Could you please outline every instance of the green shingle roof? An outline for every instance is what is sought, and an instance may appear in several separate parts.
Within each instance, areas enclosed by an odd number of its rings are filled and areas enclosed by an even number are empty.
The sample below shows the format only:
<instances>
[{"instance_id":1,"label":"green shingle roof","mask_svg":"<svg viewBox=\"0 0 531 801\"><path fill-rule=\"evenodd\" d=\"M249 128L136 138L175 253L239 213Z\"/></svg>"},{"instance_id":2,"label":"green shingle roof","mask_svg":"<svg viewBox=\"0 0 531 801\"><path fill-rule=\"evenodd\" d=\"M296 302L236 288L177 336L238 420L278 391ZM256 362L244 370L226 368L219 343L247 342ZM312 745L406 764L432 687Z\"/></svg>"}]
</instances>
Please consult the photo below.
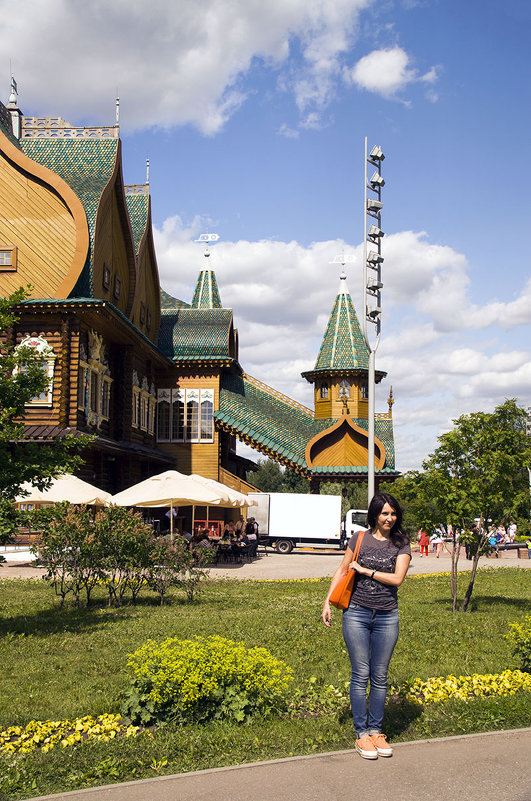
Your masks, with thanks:
<instances>
[{"instance_id":1,"label":"green shingle roof","mask_svg":"<svg viewBox=\"0 0 531 801\"><path fill-rule=\"evenodd\" d=\"M134 240L135 252L138 256L140 244L145 233L147 227L149 216L149 194L128 193L126 187L126 201Z\"/></svg>"},{"instance_id":2,"label":"green shingle roof","mask_svg":"<svg viewBox=\"0 0 531 801\"><path fill-rule=\"evenodd\" d=\"M319 433L332 426L336 421L332 419L316 419L282 398L276 393L267 391L264 385L258 386L248 378L227 373L221 377L219 408L215 413L216 420L234 433L247 436L257 448L271 451L280 456L295 466L306 467L305 450L309 441ZM394 446L392 420L384 418L375 418L375 433L386 449L386 461L384 469L380 473L394 471ZM314 468L314 473L339 472L347 473L368 472L366 467L339 467L330 468ZM357 418L353 421L359 426L367 430L367 419Z\"/></svg>"},{"instance_id":3,"label":"green shingle roof","mask_svg":"<svg viewBox=\"0 0 531 801\"><path fill-rule=\"evenodd\" d=\"M89 251L84 269L71 294L74 297L84 296L89 297L93 295L92 274L92 262L96 219L101 195L113 174L118 151L119 140L114 138L104 139L73 139L51 138L35 139L29 138L20 140L21 150L31 159L58 174L74 191L83 205L87 218L90 240Z\"/></svg>"},{"instance_id":4,"label":"green shingle roof","mask_svg":"<svg viewBox=\"0 0 531 801\"><path fill-rule=\"evenodd\" d=\"M188 308L191 306L186 302L173 297L161 288L160 287L161 305L161 311L174 310L178 308Z\"/></svg>"},{"instance_id":5,"label":"green shingle roof","mask_svg":"<svg viewBox=\"0 0 531 801\"><path fill-rule=\"evenodd\" d=\"M352 301L346 285L346 279L343 273L341 278L339 291L334 303L315 366L314 371L347 370L368 370L368 351Z\"/></svg>"},{"instance_id":6,"label":"green shingle roof","mask_svg":"<svg viewBox=\"0 0 531 801\"><path fill-rule=\"evenodd\" d=\"M220 295L215 274L213 270L202 270L199 274L191 304L192 308L221 308L222 306Z\"/></svg>"},{"instance_id":7,"label":"green shingle roof","mask_svg":"<svg viewBox=\"0 0 531 801\"><path fill-rule=\"evenodd\" d=\"M161 317L161 325L159 337L159 348L165 355L175 360L224 360L232 358L230 351L230 340L232 324L232 311L228 309L213 309L182 308L164 312Z\"/></svg>"}]
</instances>

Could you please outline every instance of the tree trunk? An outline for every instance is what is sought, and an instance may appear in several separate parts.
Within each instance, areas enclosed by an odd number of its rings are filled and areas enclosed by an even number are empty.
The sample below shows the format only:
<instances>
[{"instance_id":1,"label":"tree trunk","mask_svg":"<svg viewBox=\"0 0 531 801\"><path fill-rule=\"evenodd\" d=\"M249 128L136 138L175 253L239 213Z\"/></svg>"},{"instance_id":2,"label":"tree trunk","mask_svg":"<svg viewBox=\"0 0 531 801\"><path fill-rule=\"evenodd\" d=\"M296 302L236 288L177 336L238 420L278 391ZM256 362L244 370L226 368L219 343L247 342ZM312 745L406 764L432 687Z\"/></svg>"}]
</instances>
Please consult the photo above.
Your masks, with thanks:
<instances>
[{"instance_id":1,"label":"tree trunk","mask_svg":"<svg viewBox=\"0 0 531 801\"><path fill-rule=\"evenodd\" d=\"M452 605L452 611L457 612L457 580L458 570L457 570L461 546L460 541L458 544L455 532L453 534L452 545L453 543L451 558L451 583Z\"/></svg>"},{"instance_id":2,"label":"tree trunk","mask_svg":"<svg viewBox=\"0 0 531 801\"><path fill-rule=\"evenodd\" d=\"M468 609L469 603L472 595L479 559L487 540L487 533L483 526L483 518L480 519L480 532L476 551L473 557L469 583L465 596L462 603L460 611L465 613Z\"/></svg>"}]
</instances>

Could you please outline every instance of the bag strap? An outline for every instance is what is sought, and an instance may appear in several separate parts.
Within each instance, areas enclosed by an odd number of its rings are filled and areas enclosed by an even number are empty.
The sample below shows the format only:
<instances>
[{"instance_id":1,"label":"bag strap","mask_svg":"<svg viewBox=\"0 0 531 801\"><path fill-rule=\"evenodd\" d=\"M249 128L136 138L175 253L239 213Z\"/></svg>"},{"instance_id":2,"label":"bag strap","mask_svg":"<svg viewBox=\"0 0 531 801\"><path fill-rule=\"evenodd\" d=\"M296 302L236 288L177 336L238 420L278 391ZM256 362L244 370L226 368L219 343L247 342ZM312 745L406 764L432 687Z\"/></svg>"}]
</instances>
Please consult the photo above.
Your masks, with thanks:
<instances>
[{"instance_id":1,"label":"bag strap","mask_svg":"<svg viewBox=\"0 0 531 801\"><path fill-rule=\"evenodd\" d=\"M351 561L356 561L359 555L360 548L365 534L367 532L363 531L359 531L352 559Z\"/></svg>"}]
</instances>

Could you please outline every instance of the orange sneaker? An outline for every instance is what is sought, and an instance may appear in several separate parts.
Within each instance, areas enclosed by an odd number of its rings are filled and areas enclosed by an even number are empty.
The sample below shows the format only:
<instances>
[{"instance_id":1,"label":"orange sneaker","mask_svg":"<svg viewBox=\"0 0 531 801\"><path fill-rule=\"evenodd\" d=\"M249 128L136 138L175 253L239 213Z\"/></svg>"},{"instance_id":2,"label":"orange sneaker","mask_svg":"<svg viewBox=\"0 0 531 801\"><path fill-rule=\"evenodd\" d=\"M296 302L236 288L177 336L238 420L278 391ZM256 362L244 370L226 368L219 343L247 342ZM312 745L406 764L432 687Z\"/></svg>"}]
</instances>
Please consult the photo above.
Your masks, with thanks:
<instances>
[{"instance_id":1,"label":"orange sneaker","mask_svg":"<svg viewBox=\"0 0 531 801\"><path fill-rule=\"evenodd\" d=\"M373 741L372 737L365 735L361 737L356 739L355 744L355 749L363 758L368 759L377 759L378 753Z\"/></svg>"},{"instance_id":2,"label":"orange sneaker","mask_svg":"<svg viewBox=\"0 0 531 801\"><path fill-rule=\"evenodd\" d=\"M393 749L389 744L385 735L381 733L377 733L379 734L370 735L370 739L373 745L377 752L378 756L387 757L391 757L393 753Z\"/></svg>"}]
</instances>

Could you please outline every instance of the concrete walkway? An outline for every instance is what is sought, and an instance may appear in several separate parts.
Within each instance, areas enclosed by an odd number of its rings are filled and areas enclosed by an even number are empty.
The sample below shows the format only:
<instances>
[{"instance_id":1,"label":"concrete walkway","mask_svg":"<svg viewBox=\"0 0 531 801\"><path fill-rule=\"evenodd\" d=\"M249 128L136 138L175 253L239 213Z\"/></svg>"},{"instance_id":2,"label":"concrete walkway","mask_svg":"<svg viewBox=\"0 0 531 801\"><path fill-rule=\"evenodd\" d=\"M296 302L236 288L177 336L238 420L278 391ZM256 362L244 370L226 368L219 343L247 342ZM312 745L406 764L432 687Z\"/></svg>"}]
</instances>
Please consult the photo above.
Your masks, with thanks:
<instances>
[{"instance_id":1,"label":"concrete walkway","mask_svg":"<svg viewBox=\"0 0 531 801\"><path fill-rule=\"evenodd\" d=\"M337 550L318 550L297 548L291 554L285 555L270 551L266 554L261 550L257 559L252 562L220 564L210 569L211 578L227 578L261 580L316 578L331 577L341 561L342 553ZM419 552L414 549L408 575L447 572L451 571L451 558L449 552L443 552L438 560L432 552L428 557L421 557ZM46 572L27 560L13 560L0 564L0 578L34 578L43 576ZM516 549L501 553L499 558L485 556L479 559L479 568L491 568L508 567L531 568L531 559L518 559ZM463 548L458 565L459 571L469 571L472 563L466 560Z\"/></svg>"},{"instance_id":2,"label":"concrete walkway","mask_svg":"<svg viewBox=\"0 0 531 801\"><path fill-rule=\"evenodd\" d=\"M162 777L40 797L34 801L153 801L334 801L342 800L369 801L531 801L531 775L529 761L531 750L531 729L518 730L395 744L393 758L363 761L354 751L343 751Z\"/></svg>"}]
</instances>

